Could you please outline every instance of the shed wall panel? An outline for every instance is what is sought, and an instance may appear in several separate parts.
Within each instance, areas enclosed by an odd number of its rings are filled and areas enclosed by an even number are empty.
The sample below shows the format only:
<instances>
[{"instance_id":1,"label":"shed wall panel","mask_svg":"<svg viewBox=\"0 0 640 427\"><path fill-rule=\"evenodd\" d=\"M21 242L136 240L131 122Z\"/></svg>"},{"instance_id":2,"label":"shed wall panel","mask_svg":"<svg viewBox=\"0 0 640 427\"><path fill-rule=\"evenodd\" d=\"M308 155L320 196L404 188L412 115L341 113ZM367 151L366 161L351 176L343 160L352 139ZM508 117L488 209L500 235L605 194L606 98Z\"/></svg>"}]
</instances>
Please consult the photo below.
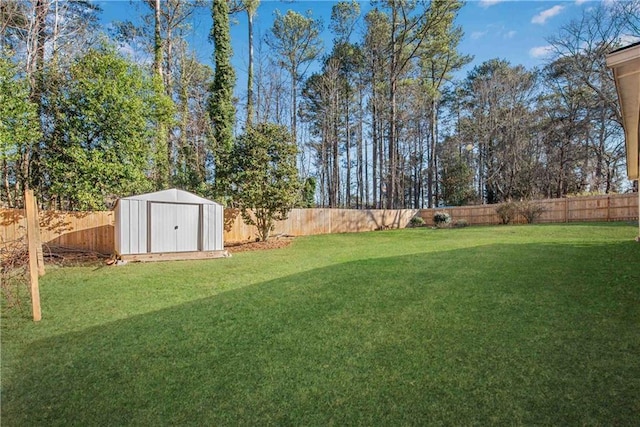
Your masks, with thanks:
<instances>
[{"instance_id":1,"label":"shed wall panel","mask_svg":"<svg viewBox=\"0 0 640 427\"><path fill-rule=\"evenodd\" d=\"M147 236L148 232L148 203L145 201L139 200L141 201L136 201L138 213L137 218L134 218L134 221L137 220L137 240L136 253L146 253L148 250L147 244L148 238Z\"/></svg>"},{"instance_id":2,"label":"shed wall panel","mask_svg":"<svg viewBox=\"0 0 640 427\"><path fill-rule=\"evenodd\" d=\"M214 224L215 213L213 209L213 205L203 205L203 214L202 223L203 227L202 232L202 249L206 251L213 250L213 238L212 238L215 225Z\"/></svg>"},{"instance_id":3,"label":"shed wall panel","mask_svg":"<svg viewBox=\"0 0 640 427\"><path fill-rule=\"evenodd\" d=\"M128 253L139 253L143 252L141 246L140 241L140 216L139 201L135 200L128 201L128 224L129 232L127 236L128 238Z\"/></svg>"},{"instance_id":4,"label":"shed wall panel","mask_svg":"<svg viewBox=\"0 0 640 427\"><path fill-rule=\"evenodd\" d=\"M121 212L122 206L122 202L118 202L114 211L114 220L115 218L114 227L114 249L117 254L122 254L122 234L121 230L122 216Z\"/></svg>"},{"instance_id":5,"label":"shed wall panel","mask_svg":"<svg viewBox=\"0 0 640 427\"><path fill-rule=\"evenodd\" d=\"M221 205L211 204L207 204L203 206L203 250L208 251L219 250L223 250L223 209Z\"/></svg>"},{"instance_id":6,"label":"shed wall panel","mask_svg":"<svg viewBox=\"0 0 640 427\"><path fill-rule=\"evenodd\" d=\"M144 253L147 251L146 228L146 202L135 200L127 200L121 199L118 208L116 212L119 217L116 221L116 238L120 240L119 249L116 245L118 253L123 254L133 254Z\"/></svg>"},{"instance_id":7,"label":"shed wall panel","mask_svg":"<svg viewBox=\"0 0 640 427\"><path fill-rule=\"evenodd\" d=\"M213 243L212 250L224 250L223 236L224 238L224 208L220 205L211 205L214 212L213 219L215 220L211 223L213 227Z\"/></svg>"},{"instance_id":8,"label":"shed wall panel","mask_svg":"<svg viewBox=\"0 0 640 427\"><path fill-rule=\"evenodd\" d=\"M120 203L120 228L119 232L121 240L121 253L126 254L132 253L131 243L131 239L130 235L131 233L130 224L131 220L130 215L130 201L122 200Z\"/></svg>"}]
</instances>

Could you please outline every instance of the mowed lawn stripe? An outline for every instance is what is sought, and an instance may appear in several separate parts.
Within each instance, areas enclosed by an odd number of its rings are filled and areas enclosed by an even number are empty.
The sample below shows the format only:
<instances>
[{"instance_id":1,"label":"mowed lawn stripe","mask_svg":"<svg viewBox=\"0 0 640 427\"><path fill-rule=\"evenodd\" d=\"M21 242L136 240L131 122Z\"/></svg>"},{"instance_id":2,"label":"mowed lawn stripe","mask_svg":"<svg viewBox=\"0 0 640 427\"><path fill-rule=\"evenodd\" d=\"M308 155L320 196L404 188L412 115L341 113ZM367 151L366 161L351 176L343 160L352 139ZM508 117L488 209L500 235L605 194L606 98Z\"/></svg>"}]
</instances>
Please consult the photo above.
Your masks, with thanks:
<instances>
[{"instance_id":1,"label":"mowed lawn stripe","mask_svg":"<svg viewBox=\"0 0 640 427\"><path fill-rule=\"evenodd\" d=\"M639 418L640 372L640 246L631 241L636 231L632 226L593 224L472 228L460 230L406 230L303 238L283 250L239 254L228 260L150 264L105 269L71 268L54 271L43 278L43 298L52 315L35 326L19 310L3 310L2 361L2 420L5 425L291 424L300 425L495 424L631 424Z\"/></svg>"}]
</instances>

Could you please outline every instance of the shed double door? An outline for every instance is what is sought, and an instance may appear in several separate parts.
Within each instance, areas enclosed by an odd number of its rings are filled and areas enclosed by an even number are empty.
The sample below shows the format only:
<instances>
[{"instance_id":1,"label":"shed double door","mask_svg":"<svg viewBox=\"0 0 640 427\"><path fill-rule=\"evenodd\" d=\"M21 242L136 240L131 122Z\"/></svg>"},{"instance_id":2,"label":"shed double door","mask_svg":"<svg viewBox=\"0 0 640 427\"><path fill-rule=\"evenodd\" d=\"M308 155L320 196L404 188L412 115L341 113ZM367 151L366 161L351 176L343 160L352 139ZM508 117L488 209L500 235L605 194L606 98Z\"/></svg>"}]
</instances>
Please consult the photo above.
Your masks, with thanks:
<instances>
[{"instance_id":1,"label":"shed double door","mask_svg":"<svg viewBox=\"0 0 640 427\"><path fill-rule=\"evenodd\" d=\"M149 226L150 230L150 253L199 251L199 246L200 205L192 204L157 203L150 203Z\"/></svg>"}]
</instances>

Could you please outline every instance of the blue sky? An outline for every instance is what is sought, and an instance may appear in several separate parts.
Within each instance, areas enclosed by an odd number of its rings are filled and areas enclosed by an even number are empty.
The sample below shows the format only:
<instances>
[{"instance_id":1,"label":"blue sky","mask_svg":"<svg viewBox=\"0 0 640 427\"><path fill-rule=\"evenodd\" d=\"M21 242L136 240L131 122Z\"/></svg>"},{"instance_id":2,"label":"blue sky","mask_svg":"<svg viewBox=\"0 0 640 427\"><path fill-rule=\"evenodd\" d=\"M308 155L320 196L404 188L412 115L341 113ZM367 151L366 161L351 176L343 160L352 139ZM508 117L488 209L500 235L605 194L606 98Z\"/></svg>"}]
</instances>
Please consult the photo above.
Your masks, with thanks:
<instances>
[{"instance_id":1,"label":"blue sky","mask_svg":"<svg viewBox=\"0 0 640 427\"><path fill-rule=\"evenodd\" d=\"M496 57L508 60L512 65L521 64L529 68L543 65L548 45L547 38L557 34L559 28L574 19L579 19L587 8L594 7L598 2L583 0L561 1L471 0L461 9L457 22L463 28L465 35L458 49L463 53L473 55L475 60L463 71L465 72L485 61ZM331 35L328 28L333 1L326 0L306 1L262 1L255 20L256 38L268 31L273 21L273 13L278 8L284 13L288 8L303 12L311 10L314 16L322 19L326 28L323 34L327 50L331 48ZM195 16L192 23L194 30L189 42L202 62L211 64L212 47L208 40L208 35L211 25L210 10L204 9ZM148 9L143 5L125 0L104 0L99 2L103 9L102 20L104 24L117 20L135 19L142 13L147 13ZM247 67L247 38L246 19L244 13L235 17L235 22L232 26L232 38L234 50L234 61L239 81L242 81ZM370 8L370 2L360 2L363 12Z\"/></svg>"}]
</instances>

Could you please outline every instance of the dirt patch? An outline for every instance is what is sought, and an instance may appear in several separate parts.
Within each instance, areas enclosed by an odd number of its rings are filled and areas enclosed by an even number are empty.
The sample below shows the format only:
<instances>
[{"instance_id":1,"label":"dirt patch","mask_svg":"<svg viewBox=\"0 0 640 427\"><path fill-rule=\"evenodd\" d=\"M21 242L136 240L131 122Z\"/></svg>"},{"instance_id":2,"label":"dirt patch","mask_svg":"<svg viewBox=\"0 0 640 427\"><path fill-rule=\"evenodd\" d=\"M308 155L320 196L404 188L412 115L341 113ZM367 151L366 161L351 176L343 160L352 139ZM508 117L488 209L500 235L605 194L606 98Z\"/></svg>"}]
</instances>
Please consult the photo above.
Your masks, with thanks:
<instances>
[{"instance_id":1,"label":"dirt patch","mask_svg":"<svg viewBox=\"0 0 640 427\"><path fill-rule=\"evenodd\" d=\"M63 247L51 247L43 246L43 253L45 265L56 265L61 267L91 266L104 264L107 260L111 259L111 255L104 254L96 252Z\"/></svg>"},{"instance_id":2,"label":"dirt patch","mask_svg":"<svg viewBox=\"0 0 640 427\"><path fill-rule=\"evenodd\" d=\"M261 242L250 241L252 242L241 242L225 243L225 248L228 252L233 253L262 250L276 249L283 248L289 246L292 242L294 238L292 237L280 237L278 238L273 238L265 242L259 241Z\"/></svg>"}]
</instances>

